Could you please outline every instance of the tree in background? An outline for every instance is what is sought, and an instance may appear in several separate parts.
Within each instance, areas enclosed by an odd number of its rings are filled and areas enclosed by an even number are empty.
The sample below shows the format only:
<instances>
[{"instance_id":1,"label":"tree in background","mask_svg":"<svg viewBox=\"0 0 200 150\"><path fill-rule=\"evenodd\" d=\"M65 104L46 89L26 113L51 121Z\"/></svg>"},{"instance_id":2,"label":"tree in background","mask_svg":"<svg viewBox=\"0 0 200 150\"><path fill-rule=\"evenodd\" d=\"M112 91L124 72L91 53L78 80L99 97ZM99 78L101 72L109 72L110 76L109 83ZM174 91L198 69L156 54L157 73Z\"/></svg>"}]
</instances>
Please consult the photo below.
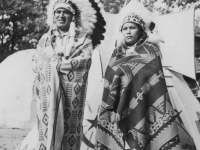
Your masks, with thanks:
<instances>
[{"instance_id":1,"label":"tree in background","mask_svg":"<svg viewBox=\"0 0 200 150\"><path fill-rule=\"evenodd\" d=\"M31 48L35 48L38 41L42 34L47 31L46 18L46 5L49 3L45 3L46 1L23 0L1 0L0 3L0 62L4 59L9 55L19 50L29 49Z\"/></svg>"},{"instance_id":2,"label":"tree in background","mask_svg":"<svg viewBox=\"0 0 200 150\"><path fill-rule=\"evenodd\" d=\"M123 5L125 1L126 0L100 0L103 4L104 5L104 9L105 11L113 14L117 14L123 6Z\"/></svg>"},{"instance_id":3,"label":"tree in background","mask_svg":"<svg viewBox=\"0 0 200 150\"><path fill-rule=\"evenodd\" d=\"M200 4L199 1L200 0L141 0L139 1L143 2L144 6L148 8L150 11L155 12L158 14L163 14L175 12L187 9L196 5ZM103 3L105 11L111 13L118 13L123 6L126 0L99 0Z\"/></svg>"}]
</instances>

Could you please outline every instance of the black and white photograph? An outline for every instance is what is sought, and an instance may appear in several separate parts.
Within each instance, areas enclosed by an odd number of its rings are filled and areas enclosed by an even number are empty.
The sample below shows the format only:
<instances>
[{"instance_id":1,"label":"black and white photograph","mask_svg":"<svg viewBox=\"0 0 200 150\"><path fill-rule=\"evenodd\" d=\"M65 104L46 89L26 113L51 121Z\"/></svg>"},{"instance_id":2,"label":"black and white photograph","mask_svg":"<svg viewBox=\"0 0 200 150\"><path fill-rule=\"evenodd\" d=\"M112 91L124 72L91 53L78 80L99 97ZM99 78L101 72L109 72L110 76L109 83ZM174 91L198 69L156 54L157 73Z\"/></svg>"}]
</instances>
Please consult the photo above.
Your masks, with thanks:
<instances>
[{"instance_id":1,"label":"black and white photograph","mask_svg":"<svg viewBox=\"0 0 200 150\"><path fill-rule=\"evenodd\" d=\"M200 14L200 0L194 0L0 0L0 150L200 150Z\"/></svg>"}]
</instances>

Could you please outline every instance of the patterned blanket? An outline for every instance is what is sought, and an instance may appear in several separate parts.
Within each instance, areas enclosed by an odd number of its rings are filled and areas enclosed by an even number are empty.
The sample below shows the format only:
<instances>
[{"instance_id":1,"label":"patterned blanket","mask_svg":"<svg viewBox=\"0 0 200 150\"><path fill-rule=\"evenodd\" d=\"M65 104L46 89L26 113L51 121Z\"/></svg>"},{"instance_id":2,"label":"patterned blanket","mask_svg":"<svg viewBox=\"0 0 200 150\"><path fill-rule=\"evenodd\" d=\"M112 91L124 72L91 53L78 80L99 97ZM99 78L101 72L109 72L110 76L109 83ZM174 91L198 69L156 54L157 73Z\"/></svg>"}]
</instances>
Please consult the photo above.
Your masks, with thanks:
<instances>
[{"instance_id":1,"label":"patterned blanket","mask_svg":"<svg viewBox=\"0 0 200 150\"><path fill-rule=\"evenodd\" d=\"M121 150L125 149L125 143L127 143L130 148L136 150L161 150L174 149L178 150L181 149L177 126L175 120L177 113L175 113L172 107L168 93L160 59L160 52L158 46L146 42L137 47L131 54L125 54L123 46L117 47L113 53L106 71L104 85L104 90L101 107L99 111L98 123L96 135L96 144L95 146L96 150Z\"/></svg>"},{"instance_id":2,"label":"patterned blanket","mask_svg":"<svg viewBox=\"0 0 200 150\"><path fill-rule=\"evenodd\" d=\"M43 37L39 42L36 54L34 55L33 64L33 68L37 75L35 83L35 90L37 97L37 105L38 127L38 140L36 149L41 150L69 150L80 150L82 131L82 123L83 119L85 98L87 86L88 73L91 65L91 55L88 55L92 49L92 44L90 39L85 36L77 40L74 47L81 47L83 44L82 51L79 53L77 53L76 57L67 60L63 60L54 52L54 48L51 44L49 38ZM84 54L83 57L80 53Z\"/></svg>"}]
</instances>

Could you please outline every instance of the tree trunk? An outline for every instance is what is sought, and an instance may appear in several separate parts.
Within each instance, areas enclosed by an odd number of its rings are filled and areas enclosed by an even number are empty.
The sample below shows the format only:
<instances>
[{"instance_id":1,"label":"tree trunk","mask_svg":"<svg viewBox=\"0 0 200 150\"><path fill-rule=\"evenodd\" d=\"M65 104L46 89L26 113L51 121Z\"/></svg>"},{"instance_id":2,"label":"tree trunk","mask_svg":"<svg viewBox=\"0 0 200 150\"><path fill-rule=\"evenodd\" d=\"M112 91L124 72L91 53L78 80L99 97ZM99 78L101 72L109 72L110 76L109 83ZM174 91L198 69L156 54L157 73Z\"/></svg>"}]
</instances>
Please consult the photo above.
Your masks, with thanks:
<instances>
[{"instance_id":1,"label":"tree trunk","mask_svg":"<svg viewBox=\"0 0 200 150\"><path fill-rule=\"evenodd\" d=\"M13 34L11 40L11 52L14 52L14 49L16 42L15 43L17 32L17 23L15 19L16 16L13 15L12 17L13 29Z\"/></svg>"}]
</instances>

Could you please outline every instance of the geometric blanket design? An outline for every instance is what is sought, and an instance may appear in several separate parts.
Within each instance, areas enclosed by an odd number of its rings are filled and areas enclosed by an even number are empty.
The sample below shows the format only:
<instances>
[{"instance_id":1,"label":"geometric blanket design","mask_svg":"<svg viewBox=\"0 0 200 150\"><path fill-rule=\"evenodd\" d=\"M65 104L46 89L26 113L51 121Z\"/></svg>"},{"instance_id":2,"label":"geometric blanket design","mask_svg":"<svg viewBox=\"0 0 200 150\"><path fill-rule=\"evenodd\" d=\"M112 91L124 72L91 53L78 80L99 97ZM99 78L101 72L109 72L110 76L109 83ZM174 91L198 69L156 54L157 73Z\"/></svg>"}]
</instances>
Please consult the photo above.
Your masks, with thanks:
<instances>
[{"instance_id":1,"label":"geometric blanket design","mask_svg":"<svg viewBox=\"0 0 200 150\"><path fill-rule=\"evenodd\" d=\"M160 52L158 46L157 46L147 42L136 47L132 54L125 54L122 46L116 48L111 58L105 74L104 86L104 90L101 107L100 109L96 134L96 142L95 149L100 150L121 150L125 149L125 143L127 143L130 149L139 150L161 150L174 149L178 150L181 149L177 125L175 120L178 115L173 109L172 107L163 73L160 57Z\"/></svg>"},{"instance_id":2,"label":"geometric blanket design","mask_svg":"<svg viewBox=\"0 0 200 150\"><path fill-rule=\"evenodd\" d=\"M82 125L87 84L88 74L91 64L91 55L79 56L80 52L74 58L67 60L61 60L61 57L54 53L54 49L50 42L43 37L38 44L37 51L33 59L33 69L37 74L35 82L34 90L37 96L37 106L38 128L38 134L39 140L36 149L39 150L78 150L80 149L82 133ZM91 40L84 37L83 44L84 44L81 52L90 53L92 49Z\"/></svg>"}]
</instances>

